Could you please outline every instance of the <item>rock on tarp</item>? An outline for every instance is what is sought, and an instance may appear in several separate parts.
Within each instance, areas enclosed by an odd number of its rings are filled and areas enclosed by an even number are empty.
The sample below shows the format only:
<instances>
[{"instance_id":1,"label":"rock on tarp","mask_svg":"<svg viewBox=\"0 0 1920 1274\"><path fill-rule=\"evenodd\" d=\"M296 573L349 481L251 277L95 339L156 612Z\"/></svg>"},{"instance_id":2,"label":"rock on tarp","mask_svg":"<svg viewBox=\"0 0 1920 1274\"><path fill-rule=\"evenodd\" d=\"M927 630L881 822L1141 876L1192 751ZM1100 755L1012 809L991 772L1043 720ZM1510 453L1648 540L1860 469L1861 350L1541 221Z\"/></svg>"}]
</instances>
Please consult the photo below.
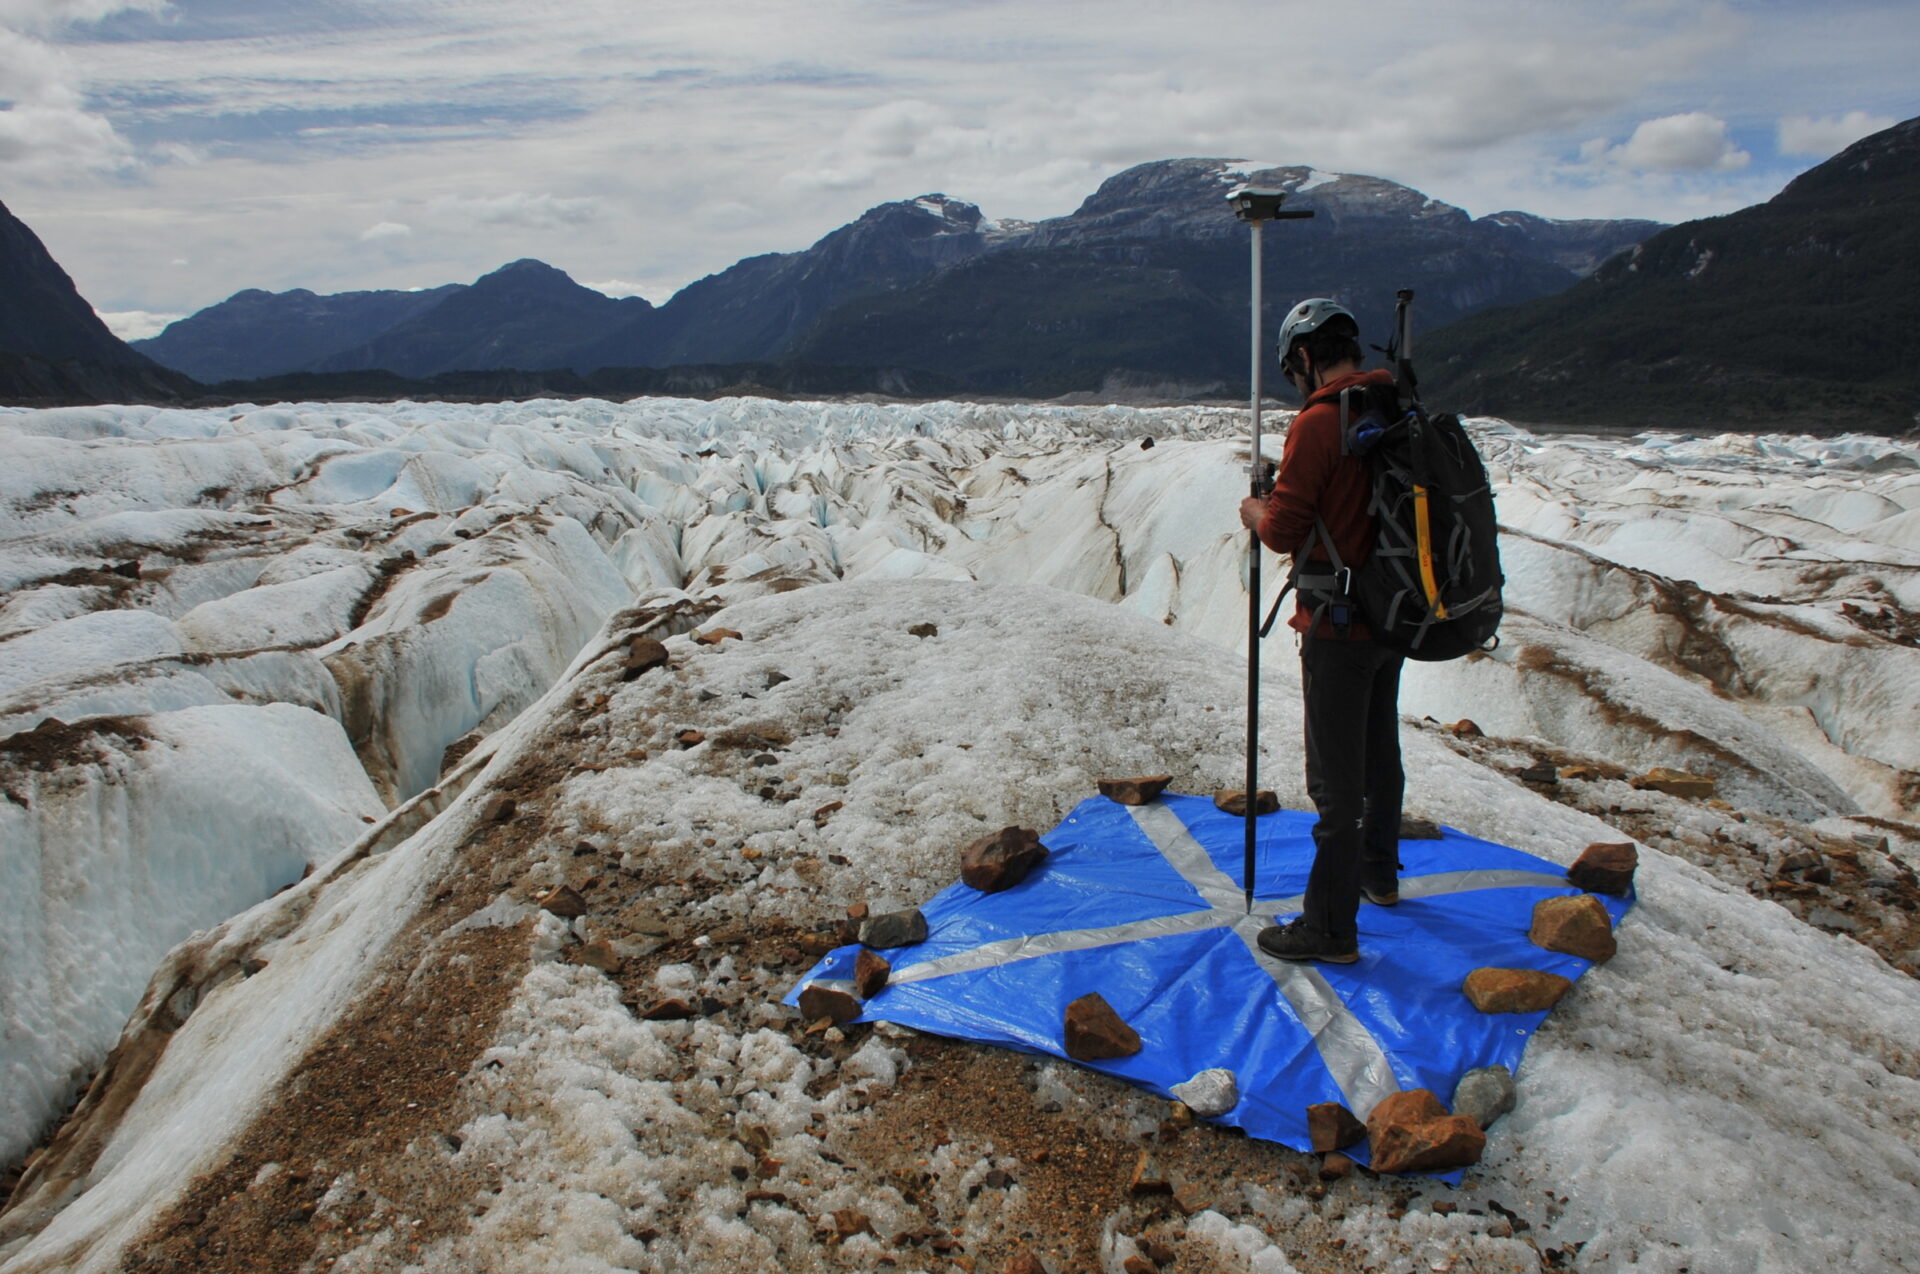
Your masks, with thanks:
<instances>
[{"instance_id":1,"label":"rock on tarp","mask_svg":"<svg viewBox=\"0 0 1920 1274\"><path fill-rule=\"evenodd\" d=\"M1044 838L1049 855L1022 884L991 896L958 882L921 907L931 930L925 942L891 952L891 981L864 1005L862 1020L884 1020L939 1034L1065 1057L1062 1017L1068 1002L1097 990L1143 1038L1139 1054L1088 1065L1164 1095L1202 1070L1220 1066L1236 1073L1242 1098L1219 1122L1306 1151L1310 1146L1305 1110L1316 1102L1340 1102L1363 1119L1379 1100L1398 1089L1425 1088L1448 1098L1465 1072L1495 1063L1516 1070L1527 1041L1547 1013L1482 1015L1461 991L1466 974L1479 967L1536 968L1578 979L1589 962L1540 949L1527 939L1534 905L1544 898L1577 893L1554 862L1446 829L1440 839L1402 841L1401 902L1391 909L1363 903L1359 915L1361 961L1352 965L1291 964L1257 953L1258 930L1298 912L1313 854L1313 815L1285 810L1258 820L1255 909L1246 915L1241 874L1245 821L1216 809L1211 798L1169 796L1146 806L1124 807L1102 796L1086 800ZM850 989L858 945L829 952L785 1000L814 982ZM1631 899L1601 899L1616 924Z\"/></svg>"}]
</instances>

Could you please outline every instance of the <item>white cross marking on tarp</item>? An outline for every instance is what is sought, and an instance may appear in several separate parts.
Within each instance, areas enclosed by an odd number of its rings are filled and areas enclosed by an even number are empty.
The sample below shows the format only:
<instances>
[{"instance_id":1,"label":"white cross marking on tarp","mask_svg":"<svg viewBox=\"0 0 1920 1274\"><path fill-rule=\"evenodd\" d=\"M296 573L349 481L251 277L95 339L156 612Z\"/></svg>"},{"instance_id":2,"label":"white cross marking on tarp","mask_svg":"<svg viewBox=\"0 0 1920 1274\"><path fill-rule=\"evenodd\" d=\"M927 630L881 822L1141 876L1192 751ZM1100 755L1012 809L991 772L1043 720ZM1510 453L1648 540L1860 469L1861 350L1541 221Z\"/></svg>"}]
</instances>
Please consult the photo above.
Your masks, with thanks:
<instances>
[{"instance_id":1,"label":"white cross marking on tarp","mask_svg":"<svg viewBox=\"0 0 1920 1274\"><path fill-rule=\"evenodd\" d=\"M1353 1114L1364 1120L1378 1102L1400 1089L1383 1048L1315 967L1270 958L1257 946L1257 935L1278 916L1299 913L1303 895L1257 901L1251 915L1244 910L1244 889L1218 868L1181 819L1170 807L1157 802L1127 809L1138 827L1173 869L1200 894L1208 909L1090 928L1063 930L1008 938L894 971L890 983L918 982L1054 954L1217 928L1232 928L1306 1031ZM1399 884L1402 898L1417 898L1489 888L1566 886L1565 876L1520 870L1484 869L1406 877Z\"/></svg>"}]
</instances>

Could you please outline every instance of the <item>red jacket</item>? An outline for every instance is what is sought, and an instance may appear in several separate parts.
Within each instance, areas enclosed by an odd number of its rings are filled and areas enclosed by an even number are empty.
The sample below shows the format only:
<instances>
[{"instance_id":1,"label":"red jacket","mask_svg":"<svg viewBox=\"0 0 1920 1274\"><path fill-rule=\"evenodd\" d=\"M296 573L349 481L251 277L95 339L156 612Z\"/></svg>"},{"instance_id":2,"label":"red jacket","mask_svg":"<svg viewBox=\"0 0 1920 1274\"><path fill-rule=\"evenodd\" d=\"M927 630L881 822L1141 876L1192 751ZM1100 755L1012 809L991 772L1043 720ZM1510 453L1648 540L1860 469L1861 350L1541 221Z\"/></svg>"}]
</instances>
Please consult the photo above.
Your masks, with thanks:
<instances>
[{"instance_id":1,"label":"red jacket","mask_svg":"<svg viewBox=\"0 0 1920 1274\"><path fill-rule=\"evenodd\" d=\"M1344 565L1356 570L1369 558L1374 538L1374 521L1367 511L1372 488L1366 467L1361 458L1341 455L1338 393L1349 386L1362 383L1393 384L1391 372L1379 369L1339 377L1312 393L1289 427L1276 480L1258 530L1259 539L1278 554L1296 554L1313 529L1316 514L1324 522ZM1290 627L1306 632L1315 604L1300 596ZM1304 570L1330 569L1330 560L1317 544ZM1369 636L1364 624L1354 624L1344 636L1361 640ZM1325 618L1315 637L1341 636Z\"/></svg>"}]
</instances>

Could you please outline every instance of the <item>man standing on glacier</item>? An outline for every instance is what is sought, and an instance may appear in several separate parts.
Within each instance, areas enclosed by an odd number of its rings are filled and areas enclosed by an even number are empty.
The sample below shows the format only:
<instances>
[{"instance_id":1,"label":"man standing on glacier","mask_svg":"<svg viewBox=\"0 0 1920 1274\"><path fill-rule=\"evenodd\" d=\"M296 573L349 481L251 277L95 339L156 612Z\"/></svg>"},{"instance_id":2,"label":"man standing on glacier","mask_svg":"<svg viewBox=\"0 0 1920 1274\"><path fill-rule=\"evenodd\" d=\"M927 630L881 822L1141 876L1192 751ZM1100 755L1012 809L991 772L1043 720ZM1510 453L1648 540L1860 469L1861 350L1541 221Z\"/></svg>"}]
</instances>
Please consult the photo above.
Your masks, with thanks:
<instances>
[{"instance_id":1,"label":"man standing on glacier","mask_svg":"<svg viewBox=\"0 0 1920 1274\"><path fill-rule=\"evenodd\" d=\"M1283 373L1306 400L1288 431L1274 487L1266 497L1243 499L1239 517L1269 549L1295 557L1296 611L1289 624L1301 635L1307 785L1319 816L1314 832L1316 850L1300 917L1259 934L1260 950L1279 959L1351 963L1359 960L1356 919L1361 897L1384 907L1398 903L1398 834L1404 785L1399 743L1397 698L1403 657L1374 640L1346 594L1350 573L1366 562L1374 541L1370 474L1361 457L1343 454L1340 392L1350 386L1394 383L1388 370L1363 371L1357 320L1331 298L1312 298L1292 308L1276 341ZM1343 571L1337 572L1324 544L1330 539Z\"/></svg>"}]
</instances>

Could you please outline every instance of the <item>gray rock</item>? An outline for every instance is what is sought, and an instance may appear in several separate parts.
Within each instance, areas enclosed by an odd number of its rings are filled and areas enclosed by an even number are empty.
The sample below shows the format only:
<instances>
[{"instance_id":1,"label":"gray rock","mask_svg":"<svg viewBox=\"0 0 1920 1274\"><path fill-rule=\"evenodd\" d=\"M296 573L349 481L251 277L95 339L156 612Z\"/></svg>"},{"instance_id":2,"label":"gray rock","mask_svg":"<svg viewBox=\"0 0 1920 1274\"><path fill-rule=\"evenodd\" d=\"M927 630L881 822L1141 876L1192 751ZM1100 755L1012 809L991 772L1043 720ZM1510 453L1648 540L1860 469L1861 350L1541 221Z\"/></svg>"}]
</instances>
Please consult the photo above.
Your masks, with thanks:
<instances>
[{"instance_id":1,"label":"gray rock","mask_svg":"<svg viewBox=\"0 0 1920 1274\"><path fill-rule=\"evenodd\" d=\"M1201 1118L1216 1118L1232 1110L1239 1100L1236 1076L1230 1069L1212 1068L1197 1073L1186 1082L1172 1086L1171 1093Z\"/></svg>"},{"instance_id":2,"label":"gray rock","mask_svg":"<svg viewBox=\"0 0 1920 1274\"><path fill-rule=\"evenodd\" d=\"M1455 1091L1452 1106L1453 1114L1471 1117L1483 1130L1515 1107L1516 1091L1512 1074L1504 1066L1494 1065L1468 1071L1461 1079Z\"/></svg>"},{"instance_id":3,"label":"gray rock","mask_svg":"<svg viewBox=\"0 0 1920 1274\"><path fill-rule=\"evenodd\" d=\"M858 941L869 948L886 949L908 946L924 941L929 934L926 919L916 907L872 916L862 921L858 933Z\"/></svg>"}]
</instances>

